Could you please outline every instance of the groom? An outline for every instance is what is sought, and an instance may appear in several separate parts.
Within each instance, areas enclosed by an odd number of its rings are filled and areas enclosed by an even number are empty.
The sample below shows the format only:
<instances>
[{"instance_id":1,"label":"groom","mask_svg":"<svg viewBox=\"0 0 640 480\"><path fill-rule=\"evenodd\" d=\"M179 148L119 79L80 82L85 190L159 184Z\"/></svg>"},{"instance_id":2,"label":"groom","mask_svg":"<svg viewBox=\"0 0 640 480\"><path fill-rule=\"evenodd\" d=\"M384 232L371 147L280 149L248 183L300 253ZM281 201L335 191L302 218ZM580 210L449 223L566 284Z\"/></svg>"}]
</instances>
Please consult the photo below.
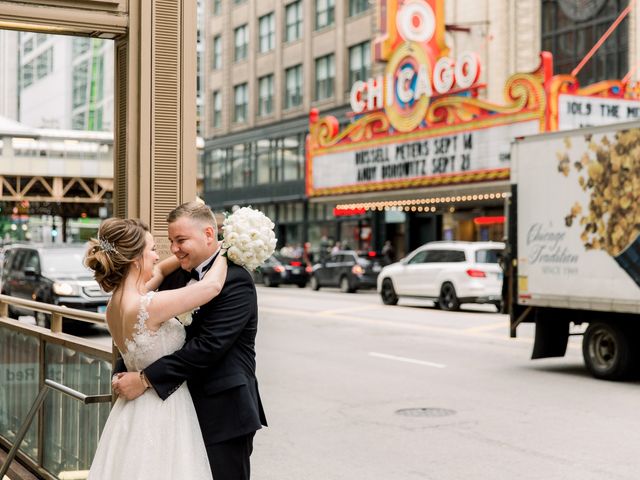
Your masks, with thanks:
<instances>
[{"instance_id":1,"label":"groom","mask_svg":"<svg viewBox=\"0 0 640 480\"><path fill-rule=\"evenodd\" d=\"M257 331L257 302L255 286L249 273L244 268L229 262L226 280L219 295L193 313L193 323L186 328L186 343L181 349L156 361L140 373L136 372L127 373L114 380L114 389L130 401L152 387L164 401L186 380L193 400L204 439L214 480L241 480L250 478L250 459L255 431L267 425L259 394L255 371L255 339ZM178 259L182 268L167 277L161 285L160 290L179 288L192 281L197 281L211 265L219 251L215 218L208 206L195 202L188 202L174 209L167 217L171 251Z\"/></svg>"}]
</instances>

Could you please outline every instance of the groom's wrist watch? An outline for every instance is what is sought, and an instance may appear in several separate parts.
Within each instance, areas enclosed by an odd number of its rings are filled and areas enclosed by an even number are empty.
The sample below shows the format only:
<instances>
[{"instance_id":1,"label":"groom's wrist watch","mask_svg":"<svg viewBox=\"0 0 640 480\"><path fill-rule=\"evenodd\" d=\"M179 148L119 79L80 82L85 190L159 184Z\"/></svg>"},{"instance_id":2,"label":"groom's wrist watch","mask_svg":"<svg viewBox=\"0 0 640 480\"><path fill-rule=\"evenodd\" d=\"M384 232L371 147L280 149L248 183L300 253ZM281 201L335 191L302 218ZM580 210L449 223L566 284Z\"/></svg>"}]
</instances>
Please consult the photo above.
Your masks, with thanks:
<instances>
[{"instance_id":1,"label":"groom's wrist watch","mask_svg":"<svg viewBox=\"0 0 640 480\"><path fill-rule=\"evenodd\" d=\"M151 388L151 386L143 370L142 369L139 373L141 381L145 389Z\"/></svg>"}]
</instances>

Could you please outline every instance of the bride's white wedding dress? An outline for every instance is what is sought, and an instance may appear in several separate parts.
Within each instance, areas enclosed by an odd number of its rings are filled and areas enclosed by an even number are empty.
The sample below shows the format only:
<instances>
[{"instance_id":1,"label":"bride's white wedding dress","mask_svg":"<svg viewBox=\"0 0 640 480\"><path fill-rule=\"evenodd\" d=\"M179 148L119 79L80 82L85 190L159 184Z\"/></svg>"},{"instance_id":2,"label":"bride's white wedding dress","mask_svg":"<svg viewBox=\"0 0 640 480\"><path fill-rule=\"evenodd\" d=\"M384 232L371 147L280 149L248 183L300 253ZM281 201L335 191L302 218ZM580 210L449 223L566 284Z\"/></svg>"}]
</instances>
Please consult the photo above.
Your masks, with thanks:
<instances>
[{"instance_id":1,"label":"bride's white wedding dress","mask_svg":"<svg viewBox=\"0 0 640 480\"><path fill-rule=\"evenodd\" d=\"M89 480L137 480L186 479L203 480L212 479L208 458L195 411L187 385L183 384L163 402L152 388L131 402L120 398L115 402L105 426L88 476ZM142 370L156 360L181 348L185 341L184 326L176 319L167 320L155 333L146 328L147 306L152 300L154 292L150 292L140 298L140 309L134 335L125 342L127 351L121 353L129 372Z\"/></svg>"}]
</instances>

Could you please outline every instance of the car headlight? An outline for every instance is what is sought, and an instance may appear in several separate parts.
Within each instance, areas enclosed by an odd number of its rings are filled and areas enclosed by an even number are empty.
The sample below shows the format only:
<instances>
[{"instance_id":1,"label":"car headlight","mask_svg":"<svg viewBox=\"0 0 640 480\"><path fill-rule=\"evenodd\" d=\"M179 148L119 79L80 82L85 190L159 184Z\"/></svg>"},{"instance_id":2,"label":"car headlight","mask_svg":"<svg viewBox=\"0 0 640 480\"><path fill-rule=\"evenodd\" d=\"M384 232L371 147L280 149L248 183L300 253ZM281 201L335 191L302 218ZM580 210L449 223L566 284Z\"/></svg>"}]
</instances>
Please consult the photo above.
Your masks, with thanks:
<instances>
[{"instance_id":1,"label":"car headlight","mask_svg":"<svg viewBox=\"0 0 640 480\"><path fill-rule=\"evenodd\" d=\"M58 295L65 296L69 296L74 294L74 288L71 284L63 282L54 282L53 287L53 292Z\"/></svg>"}]
</instances>

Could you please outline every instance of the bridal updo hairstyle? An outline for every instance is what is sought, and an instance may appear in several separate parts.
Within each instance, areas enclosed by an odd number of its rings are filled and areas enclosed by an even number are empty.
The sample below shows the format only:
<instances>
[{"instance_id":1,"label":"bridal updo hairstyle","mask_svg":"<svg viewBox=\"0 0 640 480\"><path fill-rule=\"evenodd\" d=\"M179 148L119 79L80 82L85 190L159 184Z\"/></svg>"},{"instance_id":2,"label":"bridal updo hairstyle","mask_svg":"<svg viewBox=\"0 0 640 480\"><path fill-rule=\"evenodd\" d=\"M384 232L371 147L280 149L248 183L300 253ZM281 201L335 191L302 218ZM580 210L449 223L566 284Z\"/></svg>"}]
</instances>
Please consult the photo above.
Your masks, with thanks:
<instances>
[{"instance_id":1,"label":"bridal updo hairstyle","mask_svg":"<svg viewBox=\"0 0 640 480\"><path fill-rule=\"evenodd\" d=\"M100 225L97 239L91 239L83 263L94 272L95 279L104 291L111 292L119 286L131 267L133 261L143 254L146 242L146 234L149 230L148 226L140 220L111 218L106 220Z\"/></svg>"}]
</instances>

